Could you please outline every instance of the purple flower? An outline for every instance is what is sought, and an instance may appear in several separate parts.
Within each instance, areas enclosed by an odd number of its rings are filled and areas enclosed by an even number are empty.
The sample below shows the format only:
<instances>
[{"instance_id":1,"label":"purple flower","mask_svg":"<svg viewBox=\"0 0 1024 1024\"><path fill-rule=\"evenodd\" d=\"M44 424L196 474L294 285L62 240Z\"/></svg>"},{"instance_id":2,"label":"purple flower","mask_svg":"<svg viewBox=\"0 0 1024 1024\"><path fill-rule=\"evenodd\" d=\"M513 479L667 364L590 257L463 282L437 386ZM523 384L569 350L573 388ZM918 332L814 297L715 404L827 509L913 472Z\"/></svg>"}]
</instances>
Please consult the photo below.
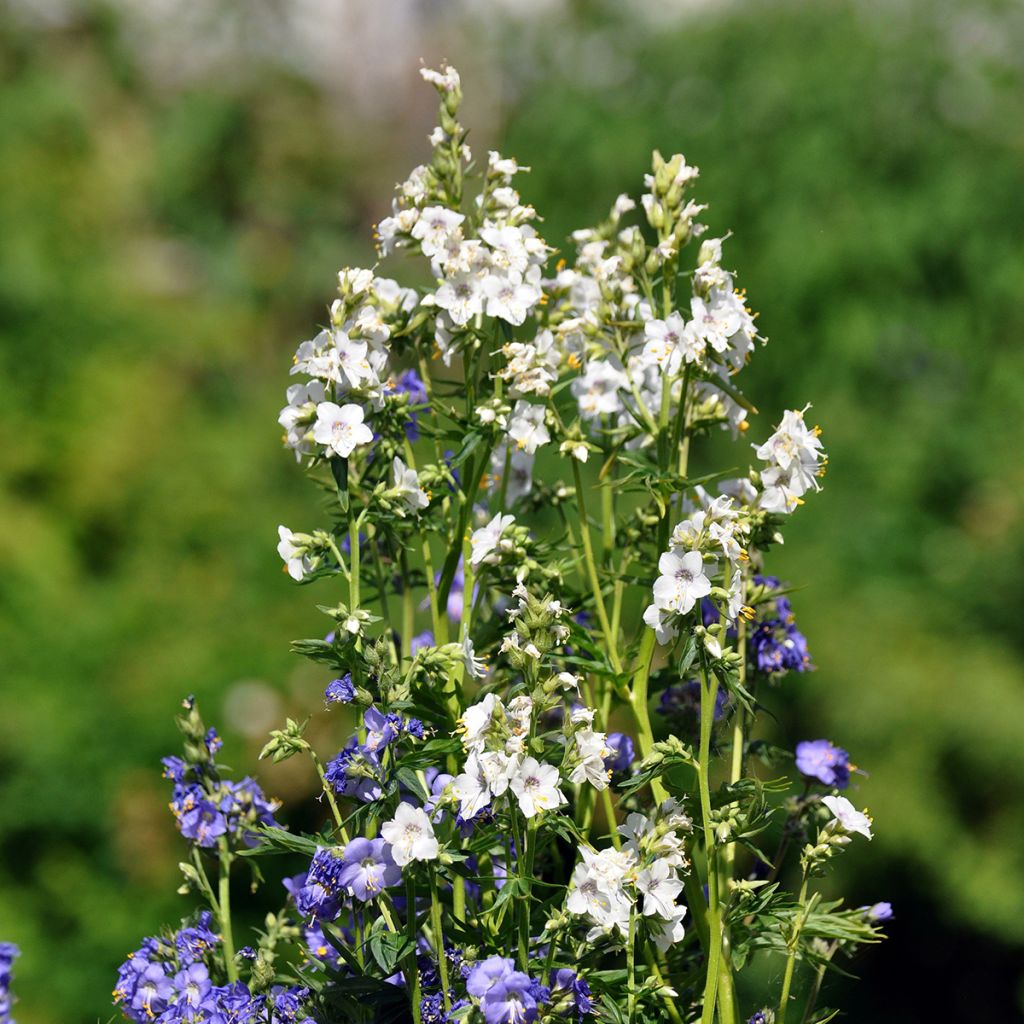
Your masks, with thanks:
<instances>
[{"instance_id":1,"label":"purple flower","mask_svg":"<svg viewBox=\"0 0 1024 1024\"><path fill-rule=\"evenodd\" d=\"M271 997L273 1001L273 1019L277 1022L292 1022L298 1020L303 1004L309 996L309 989L302 987L284 987L276 986L271 991Z\"/></svg>"},{"instance_id":2,"label":"purple flower","mask_svg":"<svg viewBox=\"0 0 1024 1024\"><path fill-rule=\"evenodd\" d=\"M355 695L355 689L350 673L346 673L343 677L332 680L325 689L325 702L328 706L339 703L346 704L352 701Z\"/></svg>"},{"instance_id":3,"label":"purple flower","mask_svg":"<svg viewBox=\"0 0 1024 1024\"><path fill-rule=\"evenodd\" d=\"M338 876L339 881L353 895L360 900L365 901L375 898L384 888L396 885L401 881L402 873L392 858L390 846L382 839L369 840L364 838L355 838L346 846L343 857L343 865Z\"/></svg>"},{"instance_id":4,"label":"purple flower","mask_svg":"<svg viewBox=\"0 0 1024 1024\"><path fill-rule=\"evenodd\" d=\"M220 936L213 932L209 926L212 921L212 914L208 911L203 911L194 926L184 927L178 931L174 937L174 943L180 963L184 966L190 965L202 959L206 951L220 941Z\"/></svg>"},{"instance_id":5,"label":"purple flower","mask_svg":"<svg viewBox=\"0 0 1024 1024\"><path fill-rule=\"evenodd\" d=\"M177 1004L193 1010L204 1004L212 986L207 968L203 963L193 963L177 973L173 980Z\"/></svg>"},{"instance_id":6,"label":"purple flower","mask_svg":"<svg viewBox=\"0 0 1024 1024\"><path fill-rule=\"evenodd\" d=\"M759 619L751 633L748 645L748 656L762 673L773 674L788 671L804 672L812 669L812 664L805 636L797 629L789 600L783 595L778 595L758 604ZM757 575L754 579L755 583L769 590L781 589L782 585L777 577Z\"/></svg>"},{"instance_id":7,"label":"purple flower","mask_svg":"<svg viewBox=\"0 0 1024 1024\"><path fill-rule=\"evenodd\" d=\"M357 737L353 736L343 750L327 764L325 771L325 779L340 794L369 802L377 799L382 795L380 758L377 753L359 744Z\"/></svg>"},{"instance_id":8,"label":"purple flower","mask_svg":"<svg viewBox=\"0 0 1024 1024\"><path fill-rule=\"evenodd\" d=\"M229 985L212 988L208 1005L213 1005L208 1024L253 1024L262 1018L265 1001L263 996L254 997L246 985L239 980Z\"/></svg>"},{"instance_id":9,"label":"purple flower","mask_svg":"<svg viewBox=\"0 0 1024 1024\"><path fill-rule=\"evenodd\" d=\"M813 741L804 741L797 744L796 751L796 765L801 774L810 779L815 779L827 786L843 789L848 786L850 777L849 754L844 750L834 746L828 740L821 739Z\"/></svg>"},{"instance_id":10,"label":"purple flower","mask_svg":"<svg viewBox=\"0 0 1024 1024\"><path fill-rule=\"evenodd\" d=\"M163 777L177 783L183 783L188 766L182 758L174 756L164 757L161 762L164 766Z\"/></svg>"},{"instance_id":11,"label":"purple flower","mask_svg":"<svg viewBox=\"0 0 1024 1024\"><path fill-rule=\"evenodd\" d=\"M569 1002L579 1021L592 1011L591 991L587 982L569 967L552 971L551 982L551 997L556 1002L568 996Z\"/></svg>"},{"instance_id":12,"label":"purple flower","mask_svg":"<svg viewBox=\"0 0 1024 1024\"><path fill-rule=\"evenodd\" d=\"M670 685L660 694L658 713L668 716L684 713L691 713L699 717L701 692L701 684L697 679L683 683ZM714 721L720 720L723 716L728 700L728 692L720 686L716 693L714 716Z\"/></svg>"},{"instance_id":13,"label":"purple flower","mask_svg":"<svg viewBox=\"0 0 1024 1024\"><path fill-rule=\"evenodd\" d=\"M401 730L402 717L395 715L386 715L371 705L365 712L363 718L363 725L366 731L366 738L362 748L369 752L376 753L387 747L395 738Z\"/></svg>"},{"instance_id":14,"label":"purple flower","mask_svg":"<svg viewBox=\"0 0 1024 1024\"><path fill-rule=\"evenodd\" d=\"M607 734L606 745L612 752L604 761L605 767L613 772L624 773L629 771L635 757L633 741L627 734L615 732Z\"/></svg>"},{"instance_id":15,"label":"purple flower","mask_svg":"<svg viewBox=\"0 0 1024 1024\"><path fill-rule=\"evenodd\" d=\"M147 963L137 979L130 1005L132 1010L139 1011L133 1015L136 1020L144 1020L151 1019L165 1010L175 991L174 985L161 964Z\"/></svg>"},{"instance_id":16,"label":"purple flower","mask_svg":"<svg viewBox=\"0 0 1024 1024\"><path fill-rule=\"evenodd\" d=\"M318 919L332 920L337 917L346 888L340 877L345 864L344 860L329 849L320 847L315 853L306 875L286 881L285 885L294 899L299 914L304 918L314 917Z\"/></svg>"},{"instance_id":17,"label":"purple flower","mask_svg":"<svg viewBox=\"0 0 1024 1024\"><path fill-rule=\"evenodd\" d=\"M888 902L879 902L869 907L862 908L867 919L873 923L877 923L892 920L894 916L892 905Z\"/></svg>"},{"instance_id":18,"label":"purple flower","mask_svg":"<svg viewBox=\"0 0 1024 1024\"><path fill-rule=\"evenodd\" d=\"M469 994L480 999L480 1008L488 1024L525 1024L536 1019L538 1015L538 1003L546 997L547 991L526 974L515 969L513 960L497 956L492 956L477 964L469 974L466 987Z\"/></svg>"},{"instance_id":19,"label":"purple flower","mask_svg":"<svg viewBox=\"0 0 1024 1024\"><path fill-rule=\"evenodd\" d=\"M421 649L429 648L434 646L435 640L432 631L427 630L413 637L410 642L410 650L413 657Z\"/></svg>"},{"instance_id":20,"label":"purple flower","mask_svg":"<svg viewBox=\"0 0 1024 1024\"><path fill-rule=\"evenodd\" d=\"M411 441L417 441L420 435L418 427L418 417L420 412L429 410L413 408L419 406L427 406L428 397L425 385L415 369L404 370L395 383L393 393L407 393L409 405L409 419L405 426L406 437Z\"/></svg>"},{"instance_id":21,"label":"purple flower","mask_svg":"<svg viewBox=\"0 0 1024 1024\"><path fill-rule=\"evenodd\" d=\"M184 837L191 840L201 847L208 848L215 846L218 838L228 831L227 819L214 803L204 798L188 800L187 807L177 817L178 829Z\"/></svg>"},{"instance_id":22,"label":"purple flower","mask_svg":"<svg viewBox=\"0 0 1024 1024\"><path fill-rule=\"evenodd\" d=\"M768 1024L769 1018L766 1011L763 1010L755 1012L746 1024Z\"/></svg>"}]
</instances>

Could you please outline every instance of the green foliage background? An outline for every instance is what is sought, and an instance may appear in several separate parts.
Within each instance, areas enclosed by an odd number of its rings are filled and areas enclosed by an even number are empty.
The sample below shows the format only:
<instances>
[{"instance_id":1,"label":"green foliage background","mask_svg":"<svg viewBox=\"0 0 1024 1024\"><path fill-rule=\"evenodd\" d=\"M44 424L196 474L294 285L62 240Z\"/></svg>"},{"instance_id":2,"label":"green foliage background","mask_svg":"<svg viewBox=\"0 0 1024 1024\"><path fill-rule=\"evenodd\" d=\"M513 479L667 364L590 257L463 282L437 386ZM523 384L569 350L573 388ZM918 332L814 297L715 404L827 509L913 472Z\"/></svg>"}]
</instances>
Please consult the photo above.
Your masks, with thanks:
<instances>
[{"instance_id":1,"label":"green foliage background","mask_svg":"<svg viewBox=\"0 0 1024 1024\"><path fill-rule=\"evenodd\" d=\"M1012 1019L1024 1010L1024 686L1021 416L1024 412L1024 18L1016 4L937 2L737 3L654 30L600 5L572 4L557 22L517 23L489 58L502 85L500 146L534 168L523 192L545 215L549 241L600 217L619 190L637 194L652 146L699 164L713 232L736 231L727 250L771 340L744 380L763 411L753 430L762 437L784 407L812 401L832 458L826 488L796 520L774 570L805 589L794 601L820 671L784 686L778 740L829 736L865 768L857 796L876 815L877 839L845 857L841 884L853 902L894 901L893 940L857 964L864 984L841 992L855 1019ZM23 945L16 986L21 1024L105 1020L116 965L139 938L181 911L173 890L179 852L156 762L177 743L170 716L183 693L195 692L215 719L234 688L227 752L240 770L253 770L260 720L236 711L246 693L281 714L313 707L321 683L287 653L288 639L320 630L309 600L291 589L274 551L277 522L301 527L310 500L276 435L289 352L321 316L339 266L370 263L369 225L384 212L391 183L422 155L398 122L362 123L305 80L254 58L236 74L158 88L112 12L96 8L57 27L29 29L10 16L0 28L0 654L5 702L0 721L0 936ZM282 770L262 773L271 789L309 809L307 781Z\"/></svg>"}]
</instances>

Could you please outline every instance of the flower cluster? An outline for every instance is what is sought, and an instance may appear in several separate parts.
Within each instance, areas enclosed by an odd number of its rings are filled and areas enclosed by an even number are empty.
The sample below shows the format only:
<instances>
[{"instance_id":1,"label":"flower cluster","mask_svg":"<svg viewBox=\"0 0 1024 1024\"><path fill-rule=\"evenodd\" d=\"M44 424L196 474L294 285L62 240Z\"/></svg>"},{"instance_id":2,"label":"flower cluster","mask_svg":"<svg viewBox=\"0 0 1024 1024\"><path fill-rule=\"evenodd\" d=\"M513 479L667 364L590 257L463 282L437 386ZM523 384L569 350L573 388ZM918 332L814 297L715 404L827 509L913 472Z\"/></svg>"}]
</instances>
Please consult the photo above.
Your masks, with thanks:
<instances>
[{"instance_id":1,"label":"flower cluster","mask_svg":"<svg viewBox=\"0 0 1024 1024\"><path fill-rule=\"evenodd\" d=\"M794 793L784 794L777 766L793 761L758 732L779 680L813 667L785 587L765 570L793 512L819 487L827 456L803 409L783 411L776 429L756 428L738 377L765 340L694 192L699 172L680 155L655 155L638 197L618 196L603 222L573 233L567 257L554 263L536 211L520 194L527 168L494 151L475 161L460 119L462 79L452 67L422 71L441 103L428 158L403 181L375 234L381 264L341 270L327 320L296 350L280 421L286 446L326 500L323 524L304 533L280 526L277 551L291 580L316 587L328 623L292 647L322 671L323 702L316 728L297 717L273 732L262 754L278 762L300 755L319 798L311 835L279 826L278 809L253 780L229 781L215 762L219 739L186 703L184 757L166 759L176 823L189 844L183 886L209 907L175 933L147 940L122 968L114 998L132 1021L411 1020L416 1024L521 1024L587 1020L784 1022L797 985L808 988L801 1012L810 1020L829 965L881 937L887 903L848 909L811 891L813 882L872 822L852 801L854 768L844 750L822 739L797 746ZM288 858L285 905L236 956L230 903L233 873L269 854ZM739 444L729 472L695 476L690 458L711 434ZM783 978L779 991L736 986L736 974L763 957L777 960L756 979Z\"/></svg>"},{"instance_id":2,"label":"flower cluster","mask_svg":"<svg viewBox=\"0 0 1024 1024\"><path fill-rule=\"evenodd\" d=\"M10 1015L14 998L9 990L13 974L12 970L14 962L20 955L20 950L18 946L9 942L0 942L0 1024L16 1024Z\"/></svg>"},{"instance_id":3,"label":"flower cluster","mask_svg":"<svg viewBox=\"0 0 1024 1024\"><path fill-rule=\"evenodd\" d=\"M213 759L222 742L213 728L203 731L193 699L185 701L186 714L179 720L187 736L192 731L185 758L171 756L163 759L164 777L175 783L170 807L179 831L186 839L200 847L211 848L222 840L233 845L254 845L256 828L276 825L274 815L281 805L279 801L267 798L256 781L248 776L236 782L222 778Z\"/></svg>"}]
</instances>

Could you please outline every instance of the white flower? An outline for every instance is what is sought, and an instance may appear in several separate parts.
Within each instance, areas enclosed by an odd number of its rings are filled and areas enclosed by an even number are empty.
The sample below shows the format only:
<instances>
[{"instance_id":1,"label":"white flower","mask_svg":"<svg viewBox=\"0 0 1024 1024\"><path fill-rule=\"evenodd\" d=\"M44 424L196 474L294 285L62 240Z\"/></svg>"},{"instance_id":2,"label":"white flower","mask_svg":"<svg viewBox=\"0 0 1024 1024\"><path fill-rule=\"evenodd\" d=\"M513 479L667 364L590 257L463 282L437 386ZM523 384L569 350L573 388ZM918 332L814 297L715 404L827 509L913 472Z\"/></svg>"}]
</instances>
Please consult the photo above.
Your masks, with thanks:
<instances>
[{"instance_id":1,"label":"white flower","mask_svg":"<svg viewBox=\"0 0 1024 1024\"><path fill-rule=\"evenodd\" d=\"M533 455L539 447L550 441L550 434L545 424L545 408L540 405L533 405L521 399L516 402L507 430L510 439L515 442L518 448L525 451L528 455Z\"/></svg>"},{"instance_id":2,"label":"white flower","mask_svg":"<svg viewBox=\"0 0 1024 1024\"><path fill-rule=\"evenodd\" d=\"M684 357L684 337L685 325L679 312L672 312L666 320L651 320L644 325L644 333L646 341L643 351L644 357L656 363L662 371L673 377L678 373ZM687 358L686 362L694 362L693 358Z\"/></svg>"},{"instance_id":3,"label":"white flower","mask_svg":"<svg viewBox=\"0 0 1024 1024\"><path fill-rule=\"evenodd\" d=\"M415 469L410 468L396 455L393 461L394 489L399 492L399 497L413 510L425 508L429 505L429 498L425 491L420 488L418 475Z\"/></svg>"},{"instance_id":4,"label":"white flower","mask_svg":"<svg viewBox=\"0 0 1024 1024\"><path fill-rule=\"evenodd\" d=\"M559 673L556 677L563 690L579 694L580 678L576 675L568 671L564 671Z\"/></svg>"},{"instance_id":5,"label":"white flower","mask_svg":"<svg viewBox=\"0 0 1024 1024\"><path fill-rule=\"evenodd\" d=\"M439 71L424 67L420 69L421 76L425 81L446 92L454 92L460 85L460 77L458 71L450 65L444 63Z\"/></svg>"},{"instance_id":6,"label":"white flower","mask_svg":"<svg viewBox=\"0 0 1024 1024\"><path fill-rule=\"evenodd\" d=\"M341 407L331 402L322 402L317 405L317 420L313 428L313 436L315 441L326 446L329 452L333 452L344 458L349 457L356 446L370 443L373 438L372 432L363 422L364 416L363 409L355 404L347 404Z\"/></svg>"},{"instance_id":7,"label":"white flower","mask_svg":"<svg viewBox=\"0 0 1024 1024\"><path fill-rule=\"evenodd\" d=\"M588 728L575 732L575 738L579 762L570 772L570 781L577 783L587 781L598 790L605 790L609 784L611 772L605 767L604 758L612 752L607 747L605 734Z\"/></svg>"},{"instance_id":8,"label":"white flower","mask_svg":"<svg viewBox=\"0 0 1024 1024\"><path fill-rule=\"evenodd\" d=\"M567 802L559 787L559 771L554 765L542 764L532 757L526 757L509 783L509 787L516 796L521 810L525 817L532 818L540 811L555 808Z\"/></svg>"},{"instance_id":9,"label":"white flower","mask_svg":"<svg viewBox=\"0 0 1024 1024\"><path fill-rule=\"evenodd\" d=\"M289 575L297 581L301 581L311 567L309 560L305 552L305 547L294 543L295 536L291 530L283 525L278 526L279 541L277 551L285 563L285 567Z\"/></svg>"},{"instance_id":10,"label":"white flower","mask_svg":"<svg viewBox=\"0 0 1024 1024\"><path fill-rule=\"evenodd\" d=\"M306 439L308 428L315 416L315 408L318 403L324 401L325 395L323 384L316 379L305 383L297 383L288 387L286 393L287 404L280 412L278 422L285 430L285 444L295 451L296 459L300 459L308 450Z\"/></svg>"},{"instance_id":11,"label":"white flower","mask_svg":"<svg viewBox=\"0 0 1024 1024\"><path fill-rule=\"evenodd\" d=\"M646 608L643 614L643 621L655 631L657 643L663 646L667 645L678 636L678 630L672 621L674 617L673 613L659 608L655 603Z\"/></svg>"},{"instance_id":12,"label":"white flower","mask_svg":"<svg viewBox=\"0 0 1024 1024\"><path fill-rule=\"evenodd\" d=\"M515 520L514 515L503 515L499 512L486 526L473 532L470 539L472 551L471 556L471 563L474 567L478 565L497 548L503 533Z\"/></svg>"},{"instance_id":13,"label":"white flower","mask_svg":"<svg viewBox=\"0 0 1024 1024\"><path fill-rule=\"evenodd\" d=\"M581 847L583 862L576 865L572 878L572 887L567 898L566 907L569 913L588 916L599 926L599 931L610 931L616 928L624 935L628 930L631 903L622 886L635 867L635 854L627 850L617 851L611 848L598 852Z\"/></svg>"},{"instance_id":14,"label":"white flower","mask_svg":"<svg viewBox=\"0 0 1024 1024\"><path fill-rule=\"evenodd\" d=\"M464 215L440 206L432 206L423 208L418 219L411 231L411 236L419 241L424 255L431 257L443 251L447 244L449 238L459 227L465 219Z\"/></svg>"},{"instance_id":15,"label":"white flower","mask_svg":"<svg viewBox=\"0 0 1024 1024\"><path fill-rule=\"evenodd\" d=\"M608 361L600 360L593 360L588 363L585 373L572 383L571 390L577 399L581 417L588 420L604 415L618 414L624 407L617 393L621 390L628 390L629 380L625 373Z\"/></svg>"},{"instance_id":16,"label":"white flower","mask_svg":"<svg viewBox=\"0 0 1024 1024\"><path fill-rule=\"evenodd\" d=\"M483 678L486 674L486 664L480 659L476 657L473 643L471 637L467 636L462 640L462 656L465 669L470 678Z\"/></svg>"},{"instance_id":17,"label":"white flower","mask_svg":"<svg viewBox=\"0 0 1024 1024\"><path fill-rule=\"evenodd\" d=\"M703 557L699 551L691 551L681 556L674 552L670 551L662 554L659 560L659 578L655 581L653 589L655 604L661 609L686 614L691 610L699 599L710 594L711 584L704 571Z\"/></svg>"},{"instance_id":18,"label":"white flower","mask_svg":"<svg viewBox=\"0 0 1024 1024\"><path fill-rule=\"evenodd\" d=\"M433 301L435 305L446 310L454 324L463 326L483 311L483 295L478 275L471 271L460 271L446 278L434 294Z\"/></svg>"},{"instance_id":19,"label":"white flower","mask_svg":"<svg viewBox=\"0 0 1024 1024\"><path fill-rule=\"evenodd\" d=\"M693 328L699 338L718 352L723 352L728 348L729 338L740 330L743 324L734 303L720 301L710 305L698 296L691 299L691 312ZM712 293L716 297L732 293Z\"/></svg>"},{"instance_id":20,"label":"white flower","mask_svg":"<svg viewBox=\"0 0 1024 1024\"><path fill-rule=\"evenodd\" d=\"M513 325L520 325L525 321L528 311L541 300L542 294L539 288L524 281L521 274L517 272L510 272L508 276L488 275L483 282L483 290L486 297L486 315L499 318Z\"/></svg>"},{"instance_id":21,"label":"white flower","mask_svg":"<svg viewBox=\"0 0 1024 1024\"><path fill-rule=\"evenodd\" d=\"M486 695L483 699L465 710L459 722L459 731L462 735L463 745L468 749L482 747L487 733L490 729L496 707L500 706L500 702L495 694L491 693Z\"/></svg>"},{"instance_id":22,"label":"white flower","mask_svg":"<svg viewBox=\"0 0 1024 1024\"><path fill-rule=\"evenodd\" d=\"M821 800L833 814L835 819L846 832L863 834L869 841L872 837L871 826L872 822L870 817L866 814L857 810L847 798L840 796L825 796Z\"/></svg>"},{"instance_id":23,"label":"white flower","mask_svg":"<svg viewBox=\"0 0 1024 1024\"><path fill-rule=\"evenodd\" d=\"M489 806L492 795L479 758L476 752L471 752L464 767L464 772L455 778L451 784L452 792L460 803L460 816L467 820L471 819L482 810Z\"/></svg>"},{"instance_id":24,"label":"white flower","mask_svg":"<svg viewBox=\"0 0 1024 1024\"><path fill-rule=\"evenodd\" d=\"M765 442L756 448L757 458L773 463L786 471L796 462L817 463L821 453L822 445L816 431L808 428L803 417L803 411L787 410L774 434Z\"/></svg>"},{"instance_id":25,"label":"white flower","mask_svg":"<svg viewBox=\"0 0 1024 1024\"><path fill-rule=\"evenodd\" d=\"M657 931L653 931L653 935L656 945L661 952L666 952L669 947L682 940L685 933L683 921L688 909L684 906L676 906L669 920L652 922Z\"/></svg>"},{"instance_id":26,"label":"white flower","mask_svg":"<svg viewBox=\"0 0 1024 1024\"><path fill-rule=\"evenodd\" d=\"M439 853L439 846L429 817L424 810L403 802L398 805L394 818L381 826L381 837L391 845L392 857L397 865L404 866L413 861L428 861L436 859Z\"/></svg>"},{"instance_id":27,"label":"white flower","mask_svg":"<svg viewBox=\"0 0 1024 1024\"><path fill-rule=\"evenodd\" d=\"M638 873L636 881L637 888L644 896L643 911L644 916L657 915L670 920L676 911L675 900L683 888L683 883L679 880L674 871L665 860L660 859Z\"/></svg>"}]
</instances>

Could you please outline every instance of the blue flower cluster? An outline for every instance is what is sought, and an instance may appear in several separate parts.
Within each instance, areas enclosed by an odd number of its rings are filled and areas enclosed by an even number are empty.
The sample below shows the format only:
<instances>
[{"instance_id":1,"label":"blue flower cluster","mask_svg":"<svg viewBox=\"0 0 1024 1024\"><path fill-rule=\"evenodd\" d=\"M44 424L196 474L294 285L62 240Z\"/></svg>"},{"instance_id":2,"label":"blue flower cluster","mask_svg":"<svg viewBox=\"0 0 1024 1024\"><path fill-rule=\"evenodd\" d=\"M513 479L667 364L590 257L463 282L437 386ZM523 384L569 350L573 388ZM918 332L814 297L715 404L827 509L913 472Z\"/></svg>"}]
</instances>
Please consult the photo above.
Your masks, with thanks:
<instances>
[{"instance_id":1,"label":"blue flower cluster","mask_svg":"<svg viewBox=\"0 0 1024 1024\"><path fill-rule=\"evenodd\" d=\"M491 956L472 967L467 976L466 990L469 995L476 998L487 1024L527 1024L538 1019L542 1007L546 1008L545 1016L571 1017L579 1021L592 1010L589 985L570 968L553 971L549 986L517 969L513 960L499 956Z\"/></svg>"},{"instance_id":2,"label":"blue flower cluster","mask_svg":"<svg viewBox=\"0 0 1024 1024\"><path fill-rule=\"evenodd\" d=\"M253 830L259 825L276 826L275 813L280 806L279 802L267 798L256 781L248 776L237 782L220 779L211 761L191 762L175 756L163 758L164 776L175 783L170 806L180 832L187 839L203 848L215 847L221 835L255 846L256 836ZM207 734L206 745L211 756L221 744L212 727Z\"/></svg>"},{"instance_id":3,"label":"blue flower cluster","mask_svg":"<svg viewBox=\"0 0 1024 1024\"><path fill-rule=\"evenodd\" d=\"M222 985L215 984L204 956L221 940L210 928L211 915L204 911L193 925L185 927L168 939L151 937L121 965L113 995L126 1017L141 1024L271 1024L313 1023L304 1008L309 994L305 988L276 986L265 993L255 995L242 980Z\"/></svg>"},{"instance_id":4,"label":"blue flower cluster","mask_svg":"<svg viewBox=\"0 0 1024 1024\"><path fill-rule=\"evenodd\" d=\"M365 738L360 742L358 734L352 736L344 748L326 765L325 778L338 794L370 802L381 797L386 780L389 747L404 735L420 738L424 735L423 723L415 718L407 718L395 713L386 714L372 706L364 712L362 723Z\"/></svg>"},{"instance_id":5,"label":"blue flower cluster","mask_svg":"<svg viewBox=\"0 0 1024 1024\"><path fill-rule=\"evenodd\" d=\"M689 714L697 718L700 712L701 684L698 680L690 680L685 682L669 685L660 695L657 712L668 717ZM719 721L724 715L729 696L727 691L720 687L716 693L714 720Z\"/></svg>"},{"instance_id":6,"label":"blue flower cluster","mask_svg":"<svg viewBox=\"0 0 1024 1024\"><path fill-rule=\"evenodd\" d=\"M423 381L415 369L410 368L402 372L394 384L392 393L403 393L407 395L410 408L408 414L409 418L405 426L406 437L411 441L419 440L420 433L418 423L419 415L423 412L429 411L427 390Z\"/></svg>"},{"instance_id":7,"label":"blue flower cluster","mask_svg":"<svg viewBox=\"0 0 1024 1024\"><path fill-rule=\"evenodd\" d=\"M10 1015L12 1005L14 1000L10 992L10 985L13 975L13 963L20 955L20 950L17 945L3 941L0 945L0 1024L16 1024Z\"/></svg>"},{"instance_id":8,"label":"blue flower cluster","mask_svg":"<svg viewBox=\"0 0 1024 1024\"><path fill-rule=\"evenodd\" d=\"M800 672L808 671L813 667L808 649L806 637L797 629L791 605L787 597L779 593L769 600L758 603L758 617L749 637L749 662L764 674L776 674L787 671ZM782 590L782 583L777 577L756 575L753 582L769 591Z\"/></svg>"}]
</instances>

